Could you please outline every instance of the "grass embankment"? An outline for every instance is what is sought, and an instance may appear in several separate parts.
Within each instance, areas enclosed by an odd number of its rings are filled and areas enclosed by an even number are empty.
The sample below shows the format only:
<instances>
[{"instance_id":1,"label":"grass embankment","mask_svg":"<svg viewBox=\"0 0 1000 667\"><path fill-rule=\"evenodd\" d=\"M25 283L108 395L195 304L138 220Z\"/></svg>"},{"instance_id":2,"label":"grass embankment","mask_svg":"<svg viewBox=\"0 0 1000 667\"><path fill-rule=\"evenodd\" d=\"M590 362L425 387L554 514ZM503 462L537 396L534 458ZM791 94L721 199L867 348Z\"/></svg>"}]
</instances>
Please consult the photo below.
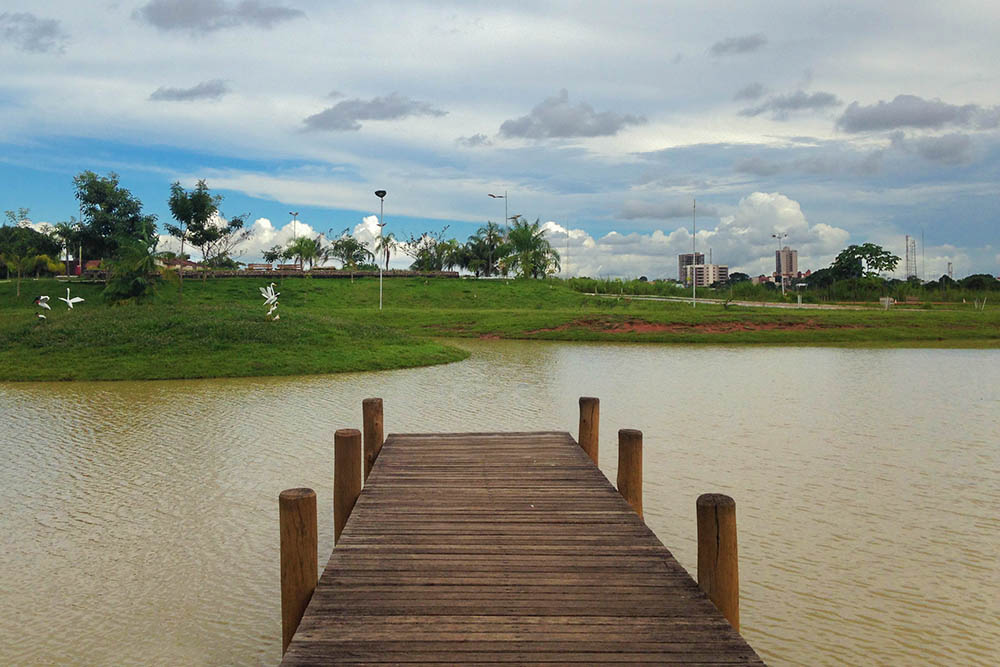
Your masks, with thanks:
<instances>
[{"instance_id":1,"label":"grass embankment","mask_svg":"<svg viewBox=\"0 0 1000 667\"><path fill-rule=\"evenodd\" d=\"M155 302L141 306L110 307L101 302L100 285L73 285L73 293L88 299L70 312L57 298L66 288L55 281L26 281L18 300L12 283L0 284L0 380L133 379L287 375L398 368L448 362L464 358L467 353L433 339L459 337L681 343L939 347L1000 347L1000 308L988 307L984 312L957 303L954 310L907 311L897 310L831 311L767 309L635 300L595 298L574 292L558 281L388 279L384 283L384 311L378 312L378 280L288 278L279 287L281 320L266 322L256 279L234 278L185 282L184 302L178 302L175 288L164 287ZM36 320L31 300L38 293L51 294L53 309L44 323Z\"/></svg>"}]
</instances>

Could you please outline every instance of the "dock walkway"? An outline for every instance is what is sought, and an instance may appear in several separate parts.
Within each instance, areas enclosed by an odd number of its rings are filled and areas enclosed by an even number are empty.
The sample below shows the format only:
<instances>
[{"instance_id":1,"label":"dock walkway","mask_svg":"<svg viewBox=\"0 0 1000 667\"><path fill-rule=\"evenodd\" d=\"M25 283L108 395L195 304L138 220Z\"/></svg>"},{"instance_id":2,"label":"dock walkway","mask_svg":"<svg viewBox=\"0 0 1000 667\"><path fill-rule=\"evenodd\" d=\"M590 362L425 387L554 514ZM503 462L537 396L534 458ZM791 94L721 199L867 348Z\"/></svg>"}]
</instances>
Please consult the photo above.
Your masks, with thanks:
<instances>
[{"instance_id":1,"label":"dock walkway","mask_svg":"<svg viewBox=\"0 0 1000 667\"><path fill-rule=\"evenodd\" d=\"M368 663L642 663L764 664L567 432L389 435L382 447L283 659L287 665Z\"/></svg>"}]
</instances>

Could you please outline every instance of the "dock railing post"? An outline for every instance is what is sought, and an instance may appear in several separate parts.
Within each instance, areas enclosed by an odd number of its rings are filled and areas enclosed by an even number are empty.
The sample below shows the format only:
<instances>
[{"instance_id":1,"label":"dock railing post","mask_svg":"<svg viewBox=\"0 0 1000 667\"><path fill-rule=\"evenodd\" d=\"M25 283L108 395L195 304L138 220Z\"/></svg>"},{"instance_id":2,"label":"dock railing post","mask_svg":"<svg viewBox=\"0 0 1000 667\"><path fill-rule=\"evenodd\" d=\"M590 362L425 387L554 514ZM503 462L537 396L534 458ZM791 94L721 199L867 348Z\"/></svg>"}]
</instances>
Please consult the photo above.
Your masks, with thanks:
<instances>
[{"instance_id":1,"label":"dock railing post","mask_svg":"<svg viewBox=\"0 0 1000 667\"><path fill-rule=\"evenodd\" d=\"M318 538L316 493L310 488L296 488L282 491L279 496L280 570L282 630L282 655L287 649L317 584L318 572Z\"/></svg>"},{"instance_id":2,"label":"dock railing post","mask_svg":"<svg viewBox=\"0 0 1000 667\"><path fill-rule=\"evenodd\" d=\"M738 633L740 627L739 614L739 588L736 513L735 501L731 497L721 494L702 494L697 500L697 542L698 546L697 565L698 584Z\"/></svg>"},{"instance_id":3,"label":"dock railing post","mask_svg":"<svg viewBox=\"0 0 1000 667\"><path fill-rule=\"evenodd\" d=\"M364 479L366 481L382 447L383 441L383 402L381 398L368 398L363 400Z\"/></svg>"},{"instance_id":4,"label":"dock railing post","mask_svg":"<svg viewBox=\"0 0 1000 667\"><path fill-rule=\"evenodd\" d=\"M334 544L336 545L360 493L362 485L362 435L357 429L340 429L335 432L334 473Z\"/></svg>"},{"instance_id":5,"label":"dock railing post","mask_svg":"<svg viewBox=\"0 0 1000 667\"><path fill-rule=\"evenodd\" d=\"M619 429L617 488L619 492L642 519L643 514L642 503L642 440L643 436L641 431L632 429Z\"/></svg>"},{"instance_id":6,"label":"dock railing post","mask_svg":"<svg viewBox=\"0 0 1000 667\"><path fill-rule=\"evenodd\" d=\"M579 429L579 444L597 466L598 464L599 432L599 399L595 397L579 397L580 412Z\"/></svg>"}]
</instances>

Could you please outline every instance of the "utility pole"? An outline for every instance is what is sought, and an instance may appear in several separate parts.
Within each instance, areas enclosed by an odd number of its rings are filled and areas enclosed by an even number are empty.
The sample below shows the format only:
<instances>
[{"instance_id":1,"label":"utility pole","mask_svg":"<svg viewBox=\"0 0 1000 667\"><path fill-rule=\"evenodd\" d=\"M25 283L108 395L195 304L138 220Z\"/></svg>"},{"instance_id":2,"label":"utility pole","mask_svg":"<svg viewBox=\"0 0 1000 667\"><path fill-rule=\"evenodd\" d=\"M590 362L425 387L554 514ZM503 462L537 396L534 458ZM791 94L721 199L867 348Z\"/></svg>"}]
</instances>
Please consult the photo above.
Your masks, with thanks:
<instances>
[{"instance_id":1,"label":"utility pole","mask_svg":"<svg viewBox=\"0 0 1000 667\"><path fill-rule=\"evenodd\" d=\"M696 262L696 199L693 199L692 214L692 259L691 268L692 290L692 307L696 307L696 272L695 268Z\"/></svg>"}]
</instances>

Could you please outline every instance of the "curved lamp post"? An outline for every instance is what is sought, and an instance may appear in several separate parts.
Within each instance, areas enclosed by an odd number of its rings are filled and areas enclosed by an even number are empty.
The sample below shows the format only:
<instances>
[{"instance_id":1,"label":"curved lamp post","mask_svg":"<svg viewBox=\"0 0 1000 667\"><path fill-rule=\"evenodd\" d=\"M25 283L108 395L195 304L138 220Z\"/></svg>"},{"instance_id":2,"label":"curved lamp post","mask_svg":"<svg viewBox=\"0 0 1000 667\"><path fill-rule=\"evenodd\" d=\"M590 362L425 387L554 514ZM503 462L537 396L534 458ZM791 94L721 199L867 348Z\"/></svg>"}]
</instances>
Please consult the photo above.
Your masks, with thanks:
<instances>
[{"instance_id":1,"label":"curved lamp post","mask_svg":"<svg viewBox=\"0 0 1000 667\"><path fill-rule=\"evenodd\" d=\"M385 225L384 220L384 198L387 193L385 190L376 190L374 194L380 199L380 213L378 225L379 231L379 239L382 240L382 229ZM382 307L383 279L381 262L377 260L379 268L379 309L381 313ZM379 245L381 248L381 243Z\"/></svg>"}]
</instances>

